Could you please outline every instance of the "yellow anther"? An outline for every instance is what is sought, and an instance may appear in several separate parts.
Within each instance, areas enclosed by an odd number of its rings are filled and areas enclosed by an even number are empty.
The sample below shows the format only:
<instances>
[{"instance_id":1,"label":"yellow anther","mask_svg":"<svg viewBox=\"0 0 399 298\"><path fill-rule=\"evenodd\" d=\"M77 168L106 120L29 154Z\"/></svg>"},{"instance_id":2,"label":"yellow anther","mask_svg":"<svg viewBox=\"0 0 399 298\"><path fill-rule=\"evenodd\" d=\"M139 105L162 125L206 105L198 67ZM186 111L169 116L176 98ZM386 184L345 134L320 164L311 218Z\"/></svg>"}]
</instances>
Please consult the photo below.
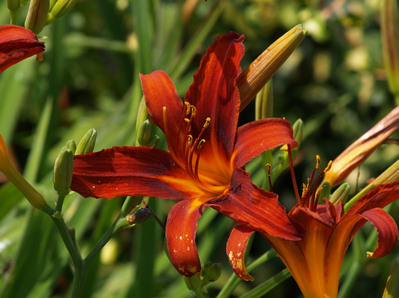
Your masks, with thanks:
<instances>
[{"instance_id":1,"label":"yellow anther","mask_svg":"<svg viewBox=\"0 0 399 298\"><path fill-rule=\"evenodd\" d=\"M184 118L184 120L186 123L190 123L190 119L186 118Z\"/></svg>"},{"instance_id":2,"label":"yellow anther","mask_svg":"<svg viewBox=\"0 0 399 298\"><path fill-rule=\"evenodd\" d=\"M318 169L320 165L320 156L318 155L316 155L316 164L315 168Z\"/></svg>"},{"instance_id":3,"label":"yellow anther","mask_svg":"<svg viewBox=\"0 0 399 298\"><path fill-rule=\"evenodd\" d=\"M203 128L205 128L209 126L211 121L211 118L209 117L207 117L204 124L203 123Z\"/></svg>"},{"instance_id":4,"label":"yellow anther","mask_svg":"<svg viewBox=\"0 0 399 298\"><path fill-rule=\"evenodd\" d=\"M191 110L190 108L191 106L189 102L187 101L185 101L184 104L186 108L186 116L188 116Z\"/></svg>"},{"instance_id":5,"label":"yellow anther","mask_svg":"<svg viewBox=\"0 0 399 298\"><path fill-rule=\"evenodd\" d=\"M187 135L187 141L188 145L191 145L193 141L193 139L192 135Z\"/></svg>"},{"instance_id":6,"label":"yellow anther","mask_svg":"<svg viewBox=\"0 0 399 298\"><path fill-rule=\"evenodd\" d=\"M330 170L330 169L332 165L332 160L330 160L327 165L323 171L325 173Z\"/></svg>"},{"instance_id":7,"label":"yellow anther","mask_svg":"<svg viewBox=\"0 0 399 298\"><path fill-rule=\"evenodd\" d=\"M200 150L206 142L206 140L205 139L201 139L198 144L197 147L198 150Z\"/></svg>"},{"instance_id":8,"label":"yellow anther","mask_svg":"<svg viewBox=\"0 0 399 298\"><path fill-rule=\"evenodd\" d=\"M196 107L193 105L191 105L191 114L193 118L196 114Z\"/></svg>"},{"instance_id":9,"label":"yellow anther","mask_svg":"<svg viewBox=\"0 0 399 298\"><path fill-rule=\"evenodd\" d=\"M303 189L302 188L302 193L301 197L304 197L305 193L306 195L307 190L307 186L304 182L302 185Z\"/></svg>"}]
</instances>

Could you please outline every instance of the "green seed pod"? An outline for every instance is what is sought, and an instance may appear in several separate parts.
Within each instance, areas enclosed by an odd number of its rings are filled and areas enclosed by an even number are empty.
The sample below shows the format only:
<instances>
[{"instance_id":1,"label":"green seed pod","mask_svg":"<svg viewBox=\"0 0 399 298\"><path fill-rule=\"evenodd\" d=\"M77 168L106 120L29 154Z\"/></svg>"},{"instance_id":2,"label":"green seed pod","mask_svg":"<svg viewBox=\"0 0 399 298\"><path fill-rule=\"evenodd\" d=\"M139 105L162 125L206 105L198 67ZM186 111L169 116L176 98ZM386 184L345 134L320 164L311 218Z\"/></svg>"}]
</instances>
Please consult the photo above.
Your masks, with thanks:
<instances>
[{"instance_id":1,"label":"green seed pod","mask_svg":"<svg viewBox=\"0 0 399 298\"><path fill-rule=\"evenodd\" d=\"M73 165L73 154L71 150L64 148L59 154L55 162L54 169L54 189L56 190L60 197L64 197L69 191L72 179Z\"/></svg>"},{"instance_id":2,"label":"green seed pod","mask_svg":"<svg viewBox=\"0 0 399 298\"><path fill-rule=\"evenodd\" d=\"M94 128L90 128L86 133L79 142L76 149L75 154L75 155L84 154L90 153L93 152L97 136L97 133L95 129Z\"/></svg>"}]
</instances>

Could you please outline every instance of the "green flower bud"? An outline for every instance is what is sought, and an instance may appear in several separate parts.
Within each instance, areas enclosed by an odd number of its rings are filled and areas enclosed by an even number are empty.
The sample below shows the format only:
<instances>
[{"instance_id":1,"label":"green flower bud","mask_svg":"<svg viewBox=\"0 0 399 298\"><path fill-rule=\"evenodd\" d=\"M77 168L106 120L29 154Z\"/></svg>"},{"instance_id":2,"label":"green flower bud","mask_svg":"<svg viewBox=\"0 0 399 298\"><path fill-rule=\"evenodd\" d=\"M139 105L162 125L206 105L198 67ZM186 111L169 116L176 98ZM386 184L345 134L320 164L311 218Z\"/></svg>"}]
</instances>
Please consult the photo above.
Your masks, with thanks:
<instances>
[{"instance_id":1,"label":"green flower bud","mask_svg":"<svg viewBox=\"0 0 399 298\"><path fill-rule=\"evenodd\" d=\"M73 163L73 154L71 150L64 148L59 154L55 162L54 169L54 174L53 178L54 184L54 189L56 190L60 197L64 197L69 191L72 179Z\"/></svg>"},{"instance_id":2,"label":"green flower bud","mask_svg":"<svg viewBox=\"0 0 399 298\"><path fill-rule=\"evenodd\" d=\"M54 21L55 19L60 17L64 15L72 9L76 2L76 0L56 0L58 1L51 0L51 6L50 10L48 14L47 22L50 23Z\"/></svg>"},{"instance_id":3,"label":"green flower bud","mask_svg":"<svg viewBox=\"0 0 399 298\"><path fill-rule=\"evenodd\" d=\"M47 19L47 16L49 8L49 0L31 0L29 8L25 22L25 27L31 30L36 34L40 32L46 23Z\"/></svg>"},{"instance_id":4,"label":"green flower bud","mask_svg":"<svg viewBox=\"0 0 399 298\"><path fill-rule=\"evenodd\" d=\"M396 258L393 263L392 268L390 274L387 279L386 284L382 298L392 298L399 297L399 286L398 288L399 280L399 272L398 268L399 260L398 258Z\"/></svg>"},{"instance_id":5,"label":"green flower bud","mask_svg":"<svg viewBox=\"0 0 399 298\"><path fill-rule=\"evenodd\" d=\"M215 281L220 277L221 273L221 264L219 263L206 263L203 267L202 273L203 279L208 281L211 282Z\"/></svg>"},{"instance_id":6,"label":"green flower bud","mask_svg":"<svg viewBox=\"0 0 399 298\"><path fill-rule=\"evenodd\" d=\"M298 146L301 142L303 137L303 123L302 119L297 119L295 123L293 125L293 136L295 140L298 144Z\"/></svg>"},{"instance_id":7,"label":"green flower bud","mask_svg":"<svg viewBox=\"0 0 399 298\"><path fill-rule=\"evenodd\" d=\"M86 133L79 142L76 149L75 154L75 155L84 154L90 153L93 152L97 136L97 133L95 129L94 128L90 128Z\"/></svg>"},{"instance_id":8,"label":"green flower bud","mask_svg":"<svg viewBox=\"0 0 399 298\"><path fill-rule=\"evenodd\" d=\"M337 203L341 202L345 203L348 197L350 190L350 185L347 183L343 183L338 187L330 197L330 202L334 204L339 204Z\"/></svg>"},{"instance_id":9,"label":"green flower bud","mask_svg":"<svg viewBox=\"0 0 399 298\"><path fill-rule=\"evenodd\" d=\"M190 277L185 277L184 280L188 288L196 293L200 291L201 293L202 291L202 280L200 274L201 273L197 273Z\"/></svg>"},{"instance_id":10,"label":"green flower bud","mask_svg":"<svg viewBox=\"0 0 399 298\"><path fill-rule=\"evenodd\" d=\"M331 187L329 183L328 182L324 182L319 188L318 190L319 194L318 197L320 202L321 200L321 203L324 198L330 199L331 189Z\"/></svg>"},{"instance_id":11,"label":"green flower bud","mask_svg":"<svg viewBox=\"0 0 399 298\"><path fill-rule=\"evenodd\" d=\"M71 151L74 155L76 151L76 142L73 140L68 140L65 147L70 150L71 150Z\"/></svg>"},{"instance_id":12,"label":"green flower bud","mask_svg":"<svg viewBox=\"0 0 399 298\"><path fill-rule=\"evenodd\" d=\"M255 119L258 120L271 117L273 116L273 106L274 100L272 84L272 80L269 80L261 90L257 93L255 103Z\"/></svg>"},{"instance_id":13,"label":"green flower bud","mask_svg":"<svg viewBox=\"0 0 399 298\"><path fill-rule=\"evenodd\" d=\"M151 134L152 124L149 119L145 119L140 125L140 126L137 131L137 138L136 140L138 145L148 146L151 140Z\"/></svg>"}]
</instances>

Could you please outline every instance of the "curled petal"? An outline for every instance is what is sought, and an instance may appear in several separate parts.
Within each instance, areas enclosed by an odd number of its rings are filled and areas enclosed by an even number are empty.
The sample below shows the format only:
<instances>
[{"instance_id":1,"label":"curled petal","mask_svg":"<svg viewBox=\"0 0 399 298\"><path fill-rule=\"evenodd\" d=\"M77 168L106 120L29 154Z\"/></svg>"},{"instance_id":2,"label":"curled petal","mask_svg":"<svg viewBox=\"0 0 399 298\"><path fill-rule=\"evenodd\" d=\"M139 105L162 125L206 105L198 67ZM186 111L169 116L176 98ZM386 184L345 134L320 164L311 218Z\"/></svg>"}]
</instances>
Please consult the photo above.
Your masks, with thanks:
<instances>
[{"instance_id":1,"label":"curled petal","mask_svg":"<svg viewBox=\"0 0 399 298\"><path fill-rule=\"evenodd\" d=\"M245 253L247 246L249 240L254 231L244 226L238 226L233 228L226 245L226 253L228 256L231 265L234 271L238 277L246 281L249 281L254 279L247 271L245 264L245 258L244 260Z\"/></svg>"},{"instance_id":2,"label":"curled petal","mask_svg":"<svg viewBox=\"0 0 399 298\"><path fill-rule=\"evenodd\" d=\"M197 135L202 128L207 117L211 117L210 126L210 138L213 145L220 142L223 146L225 152L228 157L231 155L235 138L240 102L239 93L236 82L237 78L241 71L240 62L244 53L243 36L233 32L218 37L203 57L200 64L200 68L194 76L194 80L185 97L185 100L196 107L196 115L192 124L193 135ZM203 150L215 149L205 146ZM203 137L209 139L208 132Z\"/></svg>"},{"instance_id":3,"label":"curled petal","mask_svg":"<svg viewBox=\"0 0 399 298\"><path fill-rule=\"evenodd\" d=\"M166 227L166 237L169 254L172 263L175 267L182 275L189 276L201 271L201 266L197 251L195 240L195 236L196 234L198 221L201 215L200 208L192 208L190 200L184 200L175 204L169 212Z\"/></svg>"},{"instance_id":4,"label":"curled petal","mask_svg":"<svg viewBox=\"0 0 399 298\"><path fill-rule=\"evenodd\" d=\"M183 141L179 139L180 134L179 131L182 127L183 117L183 102L177 94L175 86L167 74L162 71L158 70L146 75L140 74L144 96L146 100L148 111L152 118L153 122L163 130L167 138L169 149L174 156L179 156L179 149L178 145Z\"/></svg>"},{"instance_id":5,"label":"curled petal","mask_svg":"<svg viewBox=\"0 0 399 298\"><path fill-rule=\"evenodd\" d=\"M221 213L231 218L240 224L249 227L254 230L287 240L300 240L301 236L288 217L284 207L278 201L278 197L275 193L267 192L252 184L249 175L244 170L236 170L233 174L231 188L224 196L216 200L210 201L205 204L212 207Z\"/></svg>"},{"instance_id":6,"label":"curled petal","mask_svg":"<svg viewBox=\"0 0 399 298\"><path fill-rule=\"evenodd\" d=\"M13 25L2 25L0 28L0 72L4 71L4 70L22 60L29 57L40 53L44 51L44 43L40 42L37 38L35 34L28 29L19 26Z\"/></svg>"},{"instance_id":7,"label":"curled petal","mask_svg":"<svg viewBox=\"0 0 399 298\"><path fill-rule=\"evenodd\" d=\"M251 122L242 126L238 129L237 139L235 149L237 152L235 163L235 167L241 167L264 151L286 144L296 145L293 135L292 127L288 121L281 119L269 119L271 118L257 121Z\"/></svg>"},{"instance_id":8,"label":"curled petal","mask_svg":"<svg viewBox=\"0 0 399 298\"><path fill-rule=\"evenodd\" d=\"M360 215L374 225L378 232L378 246L376 250L372 253L368 253L368 257L382 257L390 253L396 244L398 239L398 228L394 220L387 212L382 209L378 208L373 208L375 209L367 210Z\"/></svg>"},{"instance_id":9,"label":"curled petal","mask_svg":"<svg viewBox=\"0 0 399 298\"><path fill-rule=\"evenodd\" d=\"M183 199L188 195L183 188L187 186L186 179L186 173L180 168L176 164L168 152L156 148L140 147L115 147L101 151L88 154L78 155L74 157L74 165L71 189L86 197L90 196L104 198L112 198L117 196L136 195L143 195L154 196L164 198Z\"/></svg>"}]
</instances>

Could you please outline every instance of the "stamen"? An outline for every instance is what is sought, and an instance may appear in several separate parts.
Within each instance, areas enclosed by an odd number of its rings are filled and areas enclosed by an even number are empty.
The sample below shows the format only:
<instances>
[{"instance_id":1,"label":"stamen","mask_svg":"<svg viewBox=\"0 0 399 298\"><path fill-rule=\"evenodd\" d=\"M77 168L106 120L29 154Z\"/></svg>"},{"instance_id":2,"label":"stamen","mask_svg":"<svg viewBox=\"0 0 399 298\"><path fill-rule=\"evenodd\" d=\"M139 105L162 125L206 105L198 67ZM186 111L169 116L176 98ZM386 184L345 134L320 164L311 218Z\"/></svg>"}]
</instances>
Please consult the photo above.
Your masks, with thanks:
<instances>
[{"instance_id":1,"label":"stamen","mask_svg":"<svg viewBox=\"0 0 399 298\"><path fill-rule=\"evenodd\" d=\"M307 204L308 206L313 205L311 204L309 199L310 193L312 186L314 177L317 170L320 166L320 156L318 155L316 155L316 164L313 170L310 178L308 181L307 193L306 194L302 199L306 205Z\"/></svg>"},{"instance_id":2,"label":"stamen","mask_svg":"<svg viewBox=\"0 0 399 298\"><path fill-rule=\"evenodd\" d=\"M201 139L197 146L198 151L197 154L196 158L195 167L194 174L195 172L195 177L198 178L198 182L199 180L198 173L199 161L200 155L200 151L203 146L206 142L206 140L205 139Z\"/></svg>"},{"instance_id":3,"label":"stamen","mask_svg":"<svg viewBox=\"0 0 399 298\"><path fill-rule=\"evenodd\" d=\"M289 145L287 145L288 149L288 153L290 168L290 172L292 181L295 194L295 195L297 202L300 202L300 198L298 189L295 174L293 164L291 149L291 146Z\"/></svg>"},{"instance_id":4,"label":"stamen","mask_svg":"<svg viewBox=\"0 0 399 298\"><path fill-rule=\"evenodd\" d=\"M320 172L316 180L313 193L312 195L311 204L311 210L316 210L319 199L320 194L317 190L319 186L321 179L325 173L327 168L327 172L328 170L331 166L332 161L330 161L324 170Z\"/></svg>"},{"instance_id":5,"label":"stamen","mask_svg":"<svg viewBox=\"0 0 399 298\"><path fill-rule=\"evenodd\" d=\"M272 165L270 163L266 163L265 166L267 167L267 171L268 185L269 185L268 189L270 192L274 192L273 191L271 176L271 171Z\"/></svg>"},{"instance_id":6,"label":"stamen","mask_svg":"<svg viewBox=\"0 0 399 298\"><path fill-rule=\"evenodd\" d=\"M328 172L331 168L332 164L332 160L330 160L324 170L323 169L324 174Z\"/></svg>"},{"instance_id":7,"label":"stamen","mask_svg":"<svg viewBox=\"0 0 399 298\"><path fill-rule=\"evenodd\" d=\"M195 117L196 113L196 107L193 105L191 105L191 112L192 118Z\"/></svg>"},{"instance_id":8,"label":"stamen","mask_svg":"<svg viewBox=\"0 0 399 298\"><path fill-rule=\"evenodd\" d=\"M166 134L167 128L167 117L166 110L166 106L162 106L162 111L163 123L163 127Z\"/></svg>"},{"instance_id":9,"label":"stamen","mask_svg":"<svg viewBox=\"0 0 399 298\"><path fill-rule=\"evenodd\" d=\"M187 117L189 115L191 111L190 107L191 107L190 103L187 101L184 102L185 108L186 111L185 112Z\"/></svg>"}]
</instances>

